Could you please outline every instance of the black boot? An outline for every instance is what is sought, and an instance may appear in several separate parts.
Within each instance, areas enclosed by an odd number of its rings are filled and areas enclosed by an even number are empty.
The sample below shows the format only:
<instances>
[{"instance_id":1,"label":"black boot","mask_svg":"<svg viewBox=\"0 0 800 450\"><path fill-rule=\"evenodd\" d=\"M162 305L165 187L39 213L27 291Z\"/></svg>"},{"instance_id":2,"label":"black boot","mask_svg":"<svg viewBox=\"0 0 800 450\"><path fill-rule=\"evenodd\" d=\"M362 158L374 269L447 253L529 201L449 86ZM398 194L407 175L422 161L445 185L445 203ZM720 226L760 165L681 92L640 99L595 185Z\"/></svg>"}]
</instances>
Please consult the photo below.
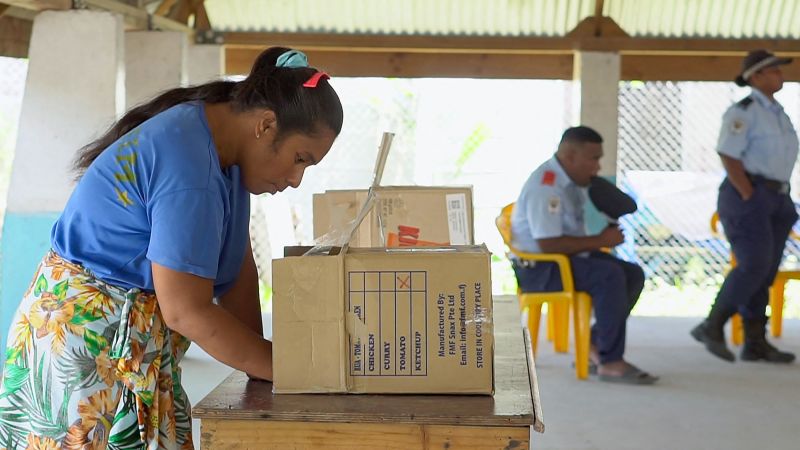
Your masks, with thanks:
<instances>
[{"instance_id":1,"label":"black boot","mask_svg":"<svg viewBox=\"0 0 800 450\"><path fill-rule=\"evenodd\" d=\"M705 345L706 349L715 356L729 362L735 362L735 355L727 348L724 332L724 326L728 319L732 316L732 312L728 311L716 302L714 303L707 319L691 330L692 337Z\"/></svg>"},{"instance_id":2,"label":"black boot","mask_svg":"<svg viewBox=\"0 0 800 450\"><path fill-rule=\"evenodd\" d=\"M788 352L782 352L770 344L766 339L766 324L767 318L759 319L744 320L745 341L740 356L743 361L758 361L762 360L775 363L792 363L795 359L795 355Z\"/></svg>"}]
</instances>

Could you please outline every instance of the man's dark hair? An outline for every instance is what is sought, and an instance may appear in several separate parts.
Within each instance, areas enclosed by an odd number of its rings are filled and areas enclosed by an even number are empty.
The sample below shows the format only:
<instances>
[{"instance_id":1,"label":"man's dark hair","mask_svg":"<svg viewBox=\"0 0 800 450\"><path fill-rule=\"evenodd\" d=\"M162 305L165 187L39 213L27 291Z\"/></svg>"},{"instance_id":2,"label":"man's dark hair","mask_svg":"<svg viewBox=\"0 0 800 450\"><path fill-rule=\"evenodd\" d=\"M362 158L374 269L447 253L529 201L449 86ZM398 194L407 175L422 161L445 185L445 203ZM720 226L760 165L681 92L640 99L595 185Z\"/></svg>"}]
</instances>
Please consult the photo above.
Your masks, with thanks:
<instances>
[{"instance_id":1,"label":"man's dark hair","mask_svg":"<svg viewBox=\"0 0 800 450\"><path fill-rule=\"evenodd\" d=\"M578 143L585 143L587 142L601 144L603 140L600 134L592 128L585 126L578 126L569 128L563 133L560 144L567 142Z\"/></svg>"}]
</instances>

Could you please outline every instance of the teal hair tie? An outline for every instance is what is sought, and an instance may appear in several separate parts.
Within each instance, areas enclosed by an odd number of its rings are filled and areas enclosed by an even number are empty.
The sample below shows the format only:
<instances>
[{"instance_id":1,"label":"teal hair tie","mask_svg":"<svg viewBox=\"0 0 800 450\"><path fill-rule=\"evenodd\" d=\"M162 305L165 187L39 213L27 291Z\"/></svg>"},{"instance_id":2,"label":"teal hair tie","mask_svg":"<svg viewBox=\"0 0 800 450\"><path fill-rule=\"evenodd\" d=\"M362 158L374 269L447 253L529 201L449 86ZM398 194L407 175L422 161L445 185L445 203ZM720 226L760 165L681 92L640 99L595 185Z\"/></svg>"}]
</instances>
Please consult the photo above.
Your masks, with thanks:
<instances>
[{"instance_id":1,"label":"teal hair tie","mask_svg":"<svg viewBox=\"0 0 800 450\"><path fill-rule=\"evenodd\" d=\"M282 54L278 57L276 63L276 67L291 68L299 68L308 67L308 62L307 58L305 54L299 51L295 50L288 50Z\"/></svg>"}]
</instances>

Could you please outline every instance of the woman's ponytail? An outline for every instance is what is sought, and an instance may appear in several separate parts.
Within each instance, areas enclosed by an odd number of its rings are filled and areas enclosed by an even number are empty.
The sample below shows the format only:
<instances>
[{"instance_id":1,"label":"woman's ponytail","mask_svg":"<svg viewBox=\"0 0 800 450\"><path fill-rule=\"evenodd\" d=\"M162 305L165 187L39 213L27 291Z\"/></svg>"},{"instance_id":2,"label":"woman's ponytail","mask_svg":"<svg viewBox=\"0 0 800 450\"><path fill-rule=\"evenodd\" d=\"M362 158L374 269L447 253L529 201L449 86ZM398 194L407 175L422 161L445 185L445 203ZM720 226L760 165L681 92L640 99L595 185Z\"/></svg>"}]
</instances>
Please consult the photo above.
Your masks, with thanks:
<instances>
[{"instance_id":1,"label":"woman's ponytail","mask_svg":"<svg viewBox=\"0 0 800 450\"><path fill-rule=\"evenodd\" d=\"M150 118L178 104L193 101L203 101L209 103L217 103L230 101L236 82L228 81L216 81L191 87L171 89L160 94L151 100L135 107L126 113L105 133L99 138L79 150L77 157L74 164L74 168L80 177L89 166L103 151L117 140Z\"/></svg>"},{"instance_id":2,"label":"woman's ponytail","mask_svg":"<svg viewBox=\"0 0 800 450\"><path fill-rule=\"evenodd\" d=\"M178 104L193 101L212 103L230 102L235 111L243 112L258 108L265 108L275 112L279 131L278 139L289 133L297 132L309 135L317 134L321 127L326 127L338 135L342 128L343 110L338 96L325 77L320 77L317 70L308 66L305 55L301 52L281 47L273 47L262 52L256 60L247 78L240 82L216 81L197 86L167 90L148 102L131 109L102 136L79 151L74 166L79 178L103 151L121 137L152 117ZM312 86L307 83L315 74L317 80Z\"/></svg>"}]
</instances>

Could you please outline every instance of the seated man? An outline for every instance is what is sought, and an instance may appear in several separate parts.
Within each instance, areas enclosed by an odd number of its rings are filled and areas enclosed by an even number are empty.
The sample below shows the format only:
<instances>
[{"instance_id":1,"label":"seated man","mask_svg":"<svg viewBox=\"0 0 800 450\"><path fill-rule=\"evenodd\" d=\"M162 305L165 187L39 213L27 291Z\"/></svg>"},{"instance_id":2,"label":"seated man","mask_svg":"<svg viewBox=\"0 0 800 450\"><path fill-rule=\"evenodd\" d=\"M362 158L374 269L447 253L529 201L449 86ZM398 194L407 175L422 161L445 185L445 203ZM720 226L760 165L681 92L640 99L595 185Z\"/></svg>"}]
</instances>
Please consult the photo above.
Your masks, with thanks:
<instances>
[{"instance_id":1,"label":"seated man","mask_svg":"<svg viewBox=\"0 0 800 450\"><path fill-rule=\"evenodd\" d=\"M587 236L584 220L584 206L587 200L587 187L600 168L599 161L603 154L601 136L590 127L580 126L567 129L563 135L555 155L535 170L525 184L516 203L512 217L513 246L523 251L533 253L559 253L569 255L576 290L587 292L592 296L595 318L591 336L592 349L591 356L600 380L633 384L653 384L658 378L639 369L623 359L626 333L626 321L644 286L644 274L639 266L619 259L600 250L606 247L614 247L624 241L624 236L616 225L608 226L599 235ZM561 282L558 265L548 262L530 262L514 260L513 265L521 289L525 292L543 292L561 290Z\"/></svg>"}]
</instances>

